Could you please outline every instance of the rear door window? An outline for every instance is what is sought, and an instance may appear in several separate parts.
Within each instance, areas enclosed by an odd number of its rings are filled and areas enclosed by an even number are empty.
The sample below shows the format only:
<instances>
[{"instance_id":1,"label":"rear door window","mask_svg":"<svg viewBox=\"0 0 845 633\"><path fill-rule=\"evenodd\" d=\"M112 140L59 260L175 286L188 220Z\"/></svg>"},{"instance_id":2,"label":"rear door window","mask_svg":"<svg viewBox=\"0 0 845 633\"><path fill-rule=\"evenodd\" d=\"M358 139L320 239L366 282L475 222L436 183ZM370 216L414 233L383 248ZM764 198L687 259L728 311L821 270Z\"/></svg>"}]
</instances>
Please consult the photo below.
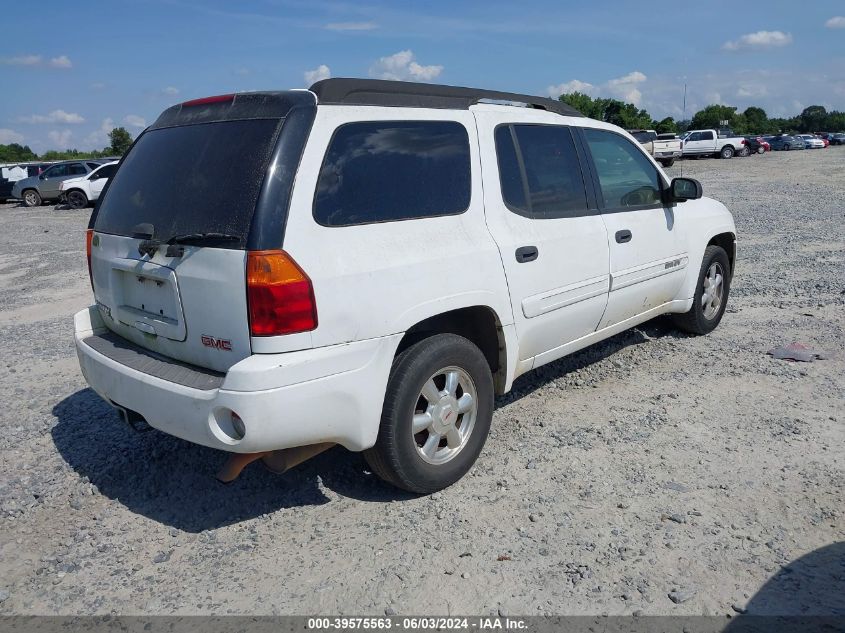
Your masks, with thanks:
<instances>
[{"instance_id":1,"label":"rear door window","mask_svg":"<svg viewBox=\"0 0 845 633\"><path fill-rule=\"evenodd\" d=\"M100 232L131 236L136 225L146 222L153 225L155 239L165 241L177 235L206 232L223 233L240 238L240 242L226 242L229 247L244 247L270 155L274 146L279 119L254 119L217 122L156 129L144 132L124 159L120 170L115 174L101 203L94 226Z\"/></svg>"},{"instance_id":2,"label":"rear door window","mask_svg":"<svg viewBox=\"0 0 845 633\"><path fill-rule=\"evenodd\" d=\"M68 172L67 170L68 175L76 176L77 175L86 175L87 171L82 163L73 163L68 166Z\"/></svg>"},{"instance_id":3,"label":"rear door window","mask_svg":"<svg viewBox=\"0 0 845 633\"><path fill-rule=\"evenodd\" d=\"M657 170L643 153L641 149L619 134L603 130L584 128L584 133L599 181L603 200L604 210L626 210L632 207L654 206L661 203L661 180Z\"/></svg>"},{"instance_id":4,"label":"rear door window","mask_svg":"<svg viewBox=\"0 0 845 633\"><path fill-rule=\"evenodd\" d=\"M585 186L575 145L569 128L564 126L521 124L497 127L495 135L503 200L514 213L538 219L584 216L588 208Z\"/></svg>"},{"instance_id":5,"label":"rear door window","mask_svg":"<svg viewBox=\"0 0 845 633\"><path fill-rule=\"evenodd\" d=\"M471 196L471 176L469 138L464 125L453 121L377 121L344 124L336 130L327 150L318 179L313 208L313 217L322 226L345 226L461 214L468 209Z\"/></svg>"}]
</instances>

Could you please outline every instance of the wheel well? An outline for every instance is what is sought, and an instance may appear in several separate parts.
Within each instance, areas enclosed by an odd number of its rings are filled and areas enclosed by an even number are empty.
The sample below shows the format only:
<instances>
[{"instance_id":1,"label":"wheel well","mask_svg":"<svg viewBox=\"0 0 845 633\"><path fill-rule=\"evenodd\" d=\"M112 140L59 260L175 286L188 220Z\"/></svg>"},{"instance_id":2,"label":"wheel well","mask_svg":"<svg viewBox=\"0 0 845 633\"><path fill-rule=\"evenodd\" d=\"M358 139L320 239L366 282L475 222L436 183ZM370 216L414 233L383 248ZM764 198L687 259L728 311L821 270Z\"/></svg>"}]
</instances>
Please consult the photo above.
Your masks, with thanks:
<instances>
[{"instance_id":1,"label":"wheel well","mask_svg":"<svg viewBox=\"0 0 845 633\"><path fill-rule=\"evenodd\" d=\"M482 351L493 373L494 385L497 394L504 393L507 365L506 347L501 324L496 314L491 308L484 306L474 306L454 310L430 317L414 325L406 331L397 349L397 355L415 343L436 334L449 333L460 335L471 341Z\"/></svg>"},{"instance_id":2,"label":"wheel well","mask_svg":"<svg viewBox=\"0 0 845 633\"><path fill-rule=\"evenodd\" d=\"M83 194L87 199L87 194L81 189L77 187L74 187L64 192L65 194L66 195L71 193L72 192L78 192Z\"/></svg>"},{"instance_id":3,"label":"wheel well","mask_svg":"<svg viewBox=\"0 0 845 633\"><path fill-rule=\"evenodd\" d=\"M735 235L732 233L724 233L713 236L708 243L708 246L715 245L724 249L728 255L730 267L733 275L735 256L736 256Z\"/></svg>"}]
</instances>

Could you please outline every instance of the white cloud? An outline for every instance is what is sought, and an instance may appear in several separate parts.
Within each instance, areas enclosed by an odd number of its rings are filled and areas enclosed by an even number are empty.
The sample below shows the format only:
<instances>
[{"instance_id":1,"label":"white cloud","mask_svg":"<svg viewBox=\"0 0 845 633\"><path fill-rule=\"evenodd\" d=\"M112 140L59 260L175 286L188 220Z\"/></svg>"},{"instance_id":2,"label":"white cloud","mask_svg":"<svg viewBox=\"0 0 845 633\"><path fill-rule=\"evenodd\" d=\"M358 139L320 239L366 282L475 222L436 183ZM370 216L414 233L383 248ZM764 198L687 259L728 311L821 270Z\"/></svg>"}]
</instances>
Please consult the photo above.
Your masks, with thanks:
<instances>
[{"instance_id":1,"label":"white cloud","mask_svg":"<svg viewBox=\"0 0 845 633\"><path fill-rule=\"evenodd\" d=\"M82 116L76 113L69 113L58 108L47 115L41 115L35 114L25 117L19 117L20 122L35 124L42 123L52 123L79 124L84 122L85 120Z\"/></svg>"},{"instance_id":2,"label":"white cloud","mask_svg":"<svg viewBox=\"0 0 845 633\"><path fill-rule=\"evenodd\" d=\"M643 96L637 85L647 81L647 76L639 71L632 71L626 75L618 78L611 79L600 85L595 85L575 79L561 84L549 86L547 92L551 98L556 98L565 93L579 92L593 96L606 96L620 99L639 106Z\"/></svg>"},{"instance_id":3,"label":"white cloud","mask_svg":"<svg viewBox=\"0 0 845 633\"><path fill-rule=\"evenodd\" d=\"M59 131L55 130L48 132L48 137L52 143L56 146L57 149L65 149L69 148L69 143L73 133L67 129Z\"/></svg>"},{"instance_id":4,"label":"white cloud","mask_svg":"<svg viewBox=\"0 0 845 633\"><path fill-rule=\"evenodd\" d=\"M829 19L825 22L825 26L830 29L840 29L845 28L845 16L836 16Z\"/></svg>"},{"instance_id":5,"label":"white cloud","mask_svg":"<svg viewBox=\"0 0 845 633\"><path fill-rule=\"evenodd\" d=\"M443 69L443 65L420 65L414 58L412 50L404 50L389 56L380 58L370 69L369 73L371 77L383 79L405 81L420 81L424 82L431 81L439 76Z\"/></svg>"},{"instance_id":6,"label":"white cloud","mask_svg":"<svg viewBox=\"0 0 845 633\"><path fill-rule=\"evenodd\" d=\"M589 94L594 90L595 86L592 84L575 79L570 81L556 85L552 85L547 88L547 94L552 98L556 99L561 95L575 92L579 92L585 94Z\"/></svg>"},{"instance_id":7,"label":"white cloud","mask_svg":"<svg viewBox=\"0 0 845 633\"><path fill-rule=\"evenodd\" d=\"M321 80L327 79L331 77L331 70L327 65L323 64L312 70L305 71L304 76L306 86L310 86L314 83Z\"/></svg>"},{"instance_id":8,"label":"white cloud","mask_svg":"<svg viewBox=\"0 0 845 633\"><path fill-rule=\"evenodd\" d=\"M101 122L100 128L90 133L83 141L83 146L87 148L100 148L109 143L108 134L115 126L113 119L107 118Z\"/></svg>"},{"instance_id":9,"label":"white cloud","mask_svg":"<svg viewBox=\"0 0 845 633\"><path fill-rule=\"evenodd\" d=\"M24 138L23 135L10 129L4 128L0 128L0 144L19 143L23 143Z\"/></svg>"},{"instance_id":10,"label":"white cloud","mask_svg":"<svg viewBox=\"0 0 845 633\"><path fill-rule=\"evenodd\" d=\"M42 60L41 55L19 55L21 56L5 57L0 58L0 65L23 66L34 66L40 64Z\"/></svg>"},{"instance_id":11,"label":"white cloud","mask_svg":"<svg viewBox=\"0 0 845 633\"><path fill-rule=\"evenodd\" d=\"M377 29L378 25L372 22L338 22L336 23L330 23L325 25L324 29L335 31L367 31Z\"/></svg>"},{"instance_id":12,"label":"white cloud","mask_svg":"<svg viewBox=\"0 0 845 633\"><path fill-rule=\"evenodd\" d=\"M177 95L181 92L178 88L171 86L167 86L161 90L161 94L168 96L173 96Z\"/></svg>"},{"instance_id":13,"label":"white cloud","mask_svg":"<svg viewBox=\"0 0 845 633\"><path fill-rule=\"evenodd\" d=\"M123 120L124 123L132 127L143 129L147 126L146 120L142 117L134 114L130 114L125 116Z\"/></svg>"},{"instance_id":14,"label":"white cloud","mask_svg":"<svg viewBox=\"0 0 845 633\"><path fill-rule=\"evenodd\" d=\"M70 59L65 55L61 55L50 59L49 65L54 68L67 69L72 68L72 63Z\"/></svg>"},{"instance_id":15,"label":"white cloud","mask_svg":"<svg viewBox=\"0 0 845 633\"><path fill-rule=\"evenodd\" d=\"M786 46L792 43L793 39L792 34L779 31L761 31L763 30L743 35L736 40L725 42L722 47L723 50L730 51L736 51L750 49L762 49L780 47Z\"/></svg>"}]
</instances>

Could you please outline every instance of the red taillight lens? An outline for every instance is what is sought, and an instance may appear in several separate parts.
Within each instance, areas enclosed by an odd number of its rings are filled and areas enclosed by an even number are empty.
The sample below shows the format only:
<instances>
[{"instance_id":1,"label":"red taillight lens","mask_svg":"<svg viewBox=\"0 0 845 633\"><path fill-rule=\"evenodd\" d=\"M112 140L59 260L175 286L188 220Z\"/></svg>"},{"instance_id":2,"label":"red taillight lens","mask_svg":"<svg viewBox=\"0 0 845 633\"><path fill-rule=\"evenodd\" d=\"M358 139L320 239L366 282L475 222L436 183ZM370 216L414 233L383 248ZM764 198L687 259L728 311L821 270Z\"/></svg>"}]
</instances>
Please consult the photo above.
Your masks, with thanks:
<instances>
[{"instance_id":1,"label":"red taillight lens","mask_svg":"<svg viewBox=\"0 0 845 633\"><path fill-rule=\"evenodd\" d=\"M309 331L317 328L317 310L311 280L289 255L280 249L270 251L248 251L246 279L251 335L256 336L274 336Z\"/></svg>"},{"instance_id":2,"label":"red taillight lens","mask_svg":"<svg viewBox=\"0 0 845 633\"><path fill-rule=\"evenodd\" d=\"M89 280L91 284L93 291L93 281L91 265L91 260L92 246L93 236L94 232L93 229L86 229L86 253L88 269L89 276Z\"/></svg>"}]
</instances>

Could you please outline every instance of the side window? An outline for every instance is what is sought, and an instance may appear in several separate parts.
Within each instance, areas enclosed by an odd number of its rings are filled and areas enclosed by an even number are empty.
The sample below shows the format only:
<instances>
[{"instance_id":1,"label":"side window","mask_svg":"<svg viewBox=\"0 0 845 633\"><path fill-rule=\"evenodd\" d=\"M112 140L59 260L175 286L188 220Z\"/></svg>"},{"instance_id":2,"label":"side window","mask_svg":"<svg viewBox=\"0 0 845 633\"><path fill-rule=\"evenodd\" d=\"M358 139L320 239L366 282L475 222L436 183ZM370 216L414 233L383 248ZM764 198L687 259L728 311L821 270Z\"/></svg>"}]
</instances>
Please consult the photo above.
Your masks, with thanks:
<instances>
[{"instance_id":1,"label":"side window","mask_svg":"<svg viewBox=\"0 0 845 633\"><path fill-rule=\"evenodd\" d=\"M656 169L639 148L622 136L609 131L585 128L584 132L592 157L600 184L605 210L611 210L654 205L661 202L661 179Z\"/></svg>"},{"instance_id":2,"label":"side window","mask_svg":"<svg viewBox=\"0 0 845 633\"><path fill-rule=\"evenodd\" d=\"M585 214L588 208L585 188L577 153L569 127L548 125L515 124L497 127L495 137L503 199L507 206L515 213L536 219L574 217Z\"/></svg>"},{"instance_id":3,"label":"side window","mask_svg":"<svg viewBox=\"0 0 845 633\"><path fill-rule=\"evenodd\" d=\"M44 172L45 178L51 178L60 177L68 175L68 164L62 164L60 165L56 165L50 168Z\"/></svg>"},{"instance_id":4,"label":"side window","mask_svg":"<svg viewBox=\"0 0 845 633\"><path fill-rule=\"evenodd\" d=\"M707 131L709 132L705 132L701 133L701 140L714 140L714 135L712 131Z\"/></svg>"},{"instance_id":5,"label":"side window","mask_svg":"<svg viewBox=\"0 0 845 633\"><path fill-rule=\"evenodd\" d=\"M471 196L471 176L469 138L464 125L451 121L377 121L345 124L337 129L330 143L318 177L313 210L314 219L323 226L343 226L460 214L468 209Z\"/></svg>"},{"instance_id":6,"label":"side window","mask_svg":"<svg viewBox=\"0 0 845 633\"><path fill-rule=\"evenodd\" d=\"M695 132L691 134L687 140L688 142L691 141L698 141L702 140L702 134L699 132Z\"/></svg>"},{"instance_id":7,"label":"side window","mask_svg":"<svg viewBox=\"0 0 845 633\"><path fill-rule=\"evenodd\" d=\"M67 174L70 175L84 175L88 173L83 164L79 163L73 163L68 165L68 169Z\"/></svg>"},{"instance_id":8,"label":"side window","mask_svg":"<svg viewBox=\"0 0 845 633\"><path fill-rule=\"evenodd\" d=\"M90 163L86 163L89 169L93 171L94 170L101 166L100 165L99 163L94 163L88 162Z\"/></svg>"},{"instance_id":9,"label":"side window","mask_svg":"<svg viewBox=\"0 0 845 633\"><path fill-rule=\"evenodd\" d=\"M101 168L97 173L98 178L104 179L105 178L110 178L114 175L117 165L108 165Z\"/></svg>"}]
</instances>

